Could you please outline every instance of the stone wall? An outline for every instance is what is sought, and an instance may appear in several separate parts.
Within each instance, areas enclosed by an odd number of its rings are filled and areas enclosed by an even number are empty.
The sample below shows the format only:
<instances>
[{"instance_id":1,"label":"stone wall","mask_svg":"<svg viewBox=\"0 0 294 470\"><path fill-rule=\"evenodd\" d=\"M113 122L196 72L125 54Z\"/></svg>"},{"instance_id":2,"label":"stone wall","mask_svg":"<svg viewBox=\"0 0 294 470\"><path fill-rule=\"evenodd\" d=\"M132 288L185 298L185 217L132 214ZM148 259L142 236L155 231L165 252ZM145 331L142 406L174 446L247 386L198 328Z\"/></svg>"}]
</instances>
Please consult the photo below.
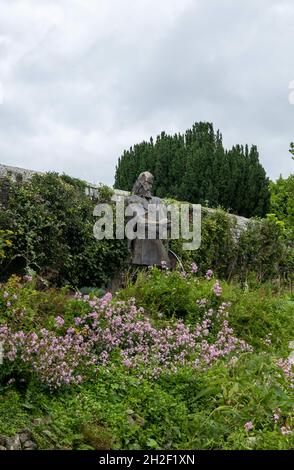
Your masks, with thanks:
<instances>
[{"instance_id":1,"label":"stone wall","mask_svg":"<svg viewBox=\"0 0 294 470\"><path fill-rule=\"evenodd\" d=\"M20 182L20 183L25 181L32 177L32 175L37 174L42 174L41 172L20 168L18 167L8 166L0 164L0 177L1 179L6 178L11 178L16 182Z\"/></svg>"},{"instance_id":2,"label":"stone wall","mask_svg":"<svg viewBox=\"0 0 294 470\"><path fill-rule=\"evenodd\" d=\"M39 172L33 171L16 167L8 166L0 164L0 207L4 208L7 206L9 194L9 182L11 179L20 184L32 177L32 175Z\"/></svg>"},{"instance_id":3,"label":"stone wall","mask_svg":"<svg viewBox=\"0 0 294 470\"><path fill-rule=\"evenodd\" d=\"M0 164L0 206L5 207L8 200L9 180L11 179L16 182L20 184L28 180L35 174L45 174L42 172L27 169ZM87 195L94 198L98 196L99 187L93 184L89 183L85 190Z\"/></svg>"}]
</instances>

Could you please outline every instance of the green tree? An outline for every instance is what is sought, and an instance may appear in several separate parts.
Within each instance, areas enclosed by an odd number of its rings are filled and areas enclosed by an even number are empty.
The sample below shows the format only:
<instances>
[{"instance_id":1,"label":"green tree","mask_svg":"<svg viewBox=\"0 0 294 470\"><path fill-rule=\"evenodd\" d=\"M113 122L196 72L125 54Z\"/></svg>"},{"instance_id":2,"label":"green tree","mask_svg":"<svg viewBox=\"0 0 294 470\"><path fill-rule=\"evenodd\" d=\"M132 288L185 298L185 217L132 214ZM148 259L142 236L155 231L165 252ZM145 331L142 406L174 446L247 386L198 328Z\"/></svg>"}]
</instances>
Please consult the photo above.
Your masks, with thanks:
<instances>
[{"instance_id":1,"label":"green tree","mask_svg":"<svg viewBox=\"0 0 294 470\"><path fill-rule=\"evenodd\" d=\"M171 197L214 207L221 206L225 209L247 217L256 216L263 216L268 212L269 200L268 180L265 171L259 161L259 155L256 145L250 148L237 145L227 152L224 148L220 131L215 132L212 123L200 122L195 124L183 134L167 135L164 131L159 135L154 143L152 139L148 142L143 142L132 147L119 158L115 176L115 188L131 190L136 178L140 172L147 170L152 172L155 177L154 193L160 197Z\"/></svg>"}]
</instances>

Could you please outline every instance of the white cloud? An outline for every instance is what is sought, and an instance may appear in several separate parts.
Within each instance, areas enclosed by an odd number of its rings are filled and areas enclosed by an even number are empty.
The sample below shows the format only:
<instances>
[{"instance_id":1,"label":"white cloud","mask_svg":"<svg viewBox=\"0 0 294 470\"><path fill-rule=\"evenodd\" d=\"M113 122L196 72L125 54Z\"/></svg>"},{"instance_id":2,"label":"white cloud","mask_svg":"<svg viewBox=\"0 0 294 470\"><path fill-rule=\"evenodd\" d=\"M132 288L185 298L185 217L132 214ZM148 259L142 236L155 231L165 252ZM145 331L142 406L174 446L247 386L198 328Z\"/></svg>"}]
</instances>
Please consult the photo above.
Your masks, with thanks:
<instances>
[{"instance_id":1,"label":"white cloud","mask_svg":"<svg viewBox=\"0 0 294 470\"><path fill-rule=\"evenodd\" d=\"M3 91L3 102L0 107L0 151L2 163L42 170L56 170L98 182L112 183L115 165L124 149L163 130L170 132L183 131L199 120L210 120L223 132L225 144L229 146L235 143L256 143L260 149L262 162L271 177L289 174L293 163L288 153L289 142L293 139L294 106L289 103L289 82L294 79L294 63L292 49L294 38L294 6L290 0L249 0L242 3L230 0L60 0L2 0L0 4L0 81Z\"/></svg>"}]
</instances>

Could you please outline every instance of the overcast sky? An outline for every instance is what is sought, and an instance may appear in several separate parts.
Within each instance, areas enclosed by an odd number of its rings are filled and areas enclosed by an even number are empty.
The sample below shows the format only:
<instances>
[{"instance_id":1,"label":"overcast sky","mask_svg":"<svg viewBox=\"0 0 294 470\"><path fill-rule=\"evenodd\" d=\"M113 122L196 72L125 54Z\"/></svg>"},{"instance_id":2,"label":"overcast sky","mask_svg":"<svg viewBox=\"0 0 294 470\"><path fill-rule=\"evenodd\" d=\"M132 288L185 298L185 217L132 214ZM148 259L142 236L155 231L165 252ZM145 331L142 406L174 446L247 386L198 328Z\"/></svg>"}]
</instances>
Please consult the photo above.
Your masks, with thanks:
<instances>
[{"instance_id":1,"label":"overcast sky","mask_svg":"<svg viewBox=\"0 0 294 470\"><path fill-rule=\"evenodd\" d=\"M274 179L281 173L286 177L292 172L294 164L288 151L290 141L294 141L294 0L19 0L0 0L0 163L44 171L53 170L92 181L112 184L117 160L125 148L164 131L173 133L187 129L196 121L209 121L222 131L226 148L236 144L256 144L260 150L261 161L270 177Z\"/></svg>"}]
</instances>

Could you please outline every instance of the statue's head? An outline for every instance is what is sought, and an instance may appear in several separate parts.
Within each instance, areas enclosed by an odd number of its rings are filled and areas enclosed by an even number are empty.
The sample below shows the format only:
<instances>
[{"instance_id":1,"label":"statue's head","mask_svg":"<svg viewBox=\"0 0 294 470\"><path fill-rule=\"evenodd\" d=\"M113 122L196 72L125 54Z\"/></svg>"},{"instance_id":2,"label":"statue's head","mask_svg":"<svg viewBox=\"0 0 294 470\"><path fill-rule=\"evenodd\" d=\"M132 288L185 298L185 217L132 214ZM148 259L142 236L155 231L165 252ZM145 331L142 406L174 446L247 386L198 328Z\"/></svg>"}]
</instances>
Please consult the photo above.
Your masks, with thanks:
<instances>
[{"instance_id":1,"label":"statue's head","mask_svg":"<svg viewBox=\"0 0 294 470\"><path fill-rule=\"evenodd\" d=\"M137 179L135 183L133 188L133 192L135 195L142 196L148 198L152 198L151 191L154 179L153 175L150 172L146 171L140 174Z\"/></svg>"}]
</instances>

